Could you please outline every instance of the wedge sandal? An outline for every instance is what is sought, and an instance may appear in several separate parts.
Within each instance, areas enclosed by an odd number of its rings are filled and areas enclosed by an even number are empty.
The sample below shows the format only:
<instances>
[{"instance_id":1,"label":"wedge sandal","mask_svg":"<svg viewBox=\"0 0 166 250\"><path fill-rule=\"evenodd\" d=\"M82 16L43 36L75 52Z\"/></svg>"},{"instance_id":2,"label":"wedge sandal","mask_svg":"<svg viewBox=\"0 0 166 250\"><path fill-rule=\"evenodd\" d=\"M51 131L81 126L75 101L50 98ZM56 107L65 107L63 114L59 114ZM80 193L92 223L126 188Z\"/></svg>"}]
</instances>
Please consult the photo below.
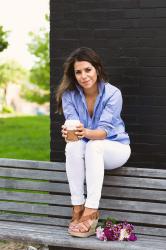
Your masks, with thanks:
<instances>
[{"instance_id":1,"label":"wedge sandal","mask_svg":"<svg viewBox=\"0 0 166 250\"><path fill-rule=\"evenodd\" d=\"M99 211L96 211L91 214L86 216L82 216L78 223L73 229L74 230L70 230L69 234L76 237L80 237L83 238L88 237L95 234L96 233L96 229L99 217ZM90 220L93 222L91 223L87 222ZM83 232L81 230L87 230Z\"/></svg>"},{"instance_id":2,"label":"wedge sandal","mask_svg":"<svg viewBox=\"0 0 166 250\"><path fill-rule=\"evenodd\" d=\"M72 218L70 222L68 230L69 232L76 226L80 219L84 211L84 203L80 209L80 211L76 212L75 210L74 212L74 207L73 205L72 214Z\"/></svg>"}]
</instances>

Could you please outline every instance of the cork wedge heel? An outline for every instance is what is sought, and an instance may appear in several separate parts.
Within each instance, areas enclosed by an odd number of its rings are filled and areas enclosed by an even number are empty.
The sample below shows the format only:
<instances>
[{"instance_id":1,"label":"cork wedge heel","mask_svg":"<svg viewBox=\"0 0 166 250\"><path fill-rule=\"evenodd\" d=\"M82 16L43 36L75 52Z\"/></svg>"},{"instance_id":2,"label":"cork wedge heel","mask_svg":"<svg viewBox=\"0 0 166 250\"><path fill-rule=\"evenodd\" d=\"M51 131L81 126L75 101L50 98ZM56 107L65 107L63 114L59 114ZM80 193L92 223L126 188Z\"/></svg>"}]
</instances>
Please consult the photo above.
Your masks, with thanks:
<instances>
[{"instance_id":1,"label":"cork wedge heel","mask_svg":"<svg viewBox=\"0 0 166 250\"><path fill-rule=\"evenodd\" d=\"M69 232L71 236L79 237L83 238L88 237L95 234L96 229L99 217L99 212L97 211L91 214L86 216L82 216L81 219L80 219L78 224Z\"/></svg>"}]
</instances>

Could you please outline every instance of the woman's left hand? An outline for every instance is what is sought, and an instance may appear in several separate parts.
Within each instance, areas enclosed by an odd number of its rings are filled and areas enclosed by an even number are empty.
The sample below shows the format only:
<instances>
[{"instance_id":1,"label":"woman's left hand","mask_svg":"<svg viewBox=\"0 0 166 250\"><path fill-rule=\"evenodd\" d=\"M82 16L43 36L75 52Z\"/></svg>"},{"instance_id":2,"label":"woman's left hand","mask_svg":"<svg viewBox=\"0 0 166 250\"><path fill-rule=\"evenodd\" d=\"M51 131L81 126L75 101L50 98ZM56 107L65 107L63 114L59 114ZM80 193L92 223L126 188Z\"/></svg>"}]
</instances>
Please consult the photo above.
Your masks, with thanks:
<instances>
[{"instance_id":1,"label":"woman's left hand","mask_svg":"<svg viewBox=\"0 0 166 250\"><path fill-rule=\"evenodd\" d=\"M84 128L84 126L81 122L80 125L75 128L77 128L77 132L74 133L78 136L78 139L83 139L81 138L86 137L86 128Z\"/></svg>"}]
</instances>

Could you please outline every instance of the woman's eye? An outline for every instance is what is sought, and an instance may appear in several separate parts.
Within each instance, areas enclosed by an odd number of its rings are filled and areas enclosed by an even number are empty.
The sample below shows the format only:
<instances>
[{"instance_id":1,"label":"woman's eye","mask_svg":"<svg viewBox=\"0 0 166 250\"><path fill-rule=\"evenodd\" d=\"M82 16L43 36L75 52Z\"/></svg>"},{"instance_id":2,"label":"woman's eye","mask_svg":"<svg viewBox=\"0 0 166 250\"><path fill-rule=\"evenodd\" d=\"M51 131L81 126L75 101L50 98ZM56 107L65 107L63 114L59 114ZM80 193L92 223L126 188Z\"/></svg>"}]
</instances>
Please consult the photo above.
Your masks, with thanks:
<instances>
[{"instance_id":1,"label":"woman's eye","mask_svg":"<svg viewBox=\"0 0 166 250\"><path fill-rule=\"evenodd\" d=\"M92 70L89 68L85 70L87 71L85 72L90 72Z\"/></svg>"}]
</instances>

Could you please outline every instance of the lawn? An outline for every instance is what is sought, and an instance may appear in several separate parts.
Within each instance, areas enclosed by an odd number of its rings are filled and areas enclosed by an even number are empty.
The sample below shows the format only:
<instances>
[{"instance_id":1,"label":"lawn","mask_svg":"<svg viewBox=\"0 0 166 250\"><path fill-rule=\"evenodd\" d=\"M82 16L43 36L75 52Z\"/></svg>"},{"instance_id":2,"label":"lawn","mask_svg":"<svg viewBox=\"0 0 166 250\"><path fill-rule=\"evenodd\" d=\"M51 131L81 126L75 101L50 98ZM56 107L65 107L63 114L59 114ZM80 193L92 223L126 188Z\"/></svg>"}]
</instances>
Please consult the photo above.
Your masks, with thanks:
<instances>
[{"instance_id":1,"label":"lawn","mask_svg":"<svg viewBox=\"0 0 166 250\"><path fill-rule=\"evenodd\" d=\"M50 124L48 116L26 116L22 117L0 118L0 158L8 158L19 159L36 160L49 161L50 153Z\"/></svg>"},{"instance_id":2,"label":"lawn","mask_svg":"<svg viewBox=\"0 0 166 250\"><path fill-rule=\"evenodd\" d=\"M1 118L0 119L0 158L7 158L20 159L35 160L50 161L50 122L48 116L23 116L25 117ZM7 249L16 250L14 249L20 250L27 249L29 244L21 243L22 242L16 243L12 241L0 241L0 249L7 250ZM40 247L35 245L37 250L42 248L38 248ZM1 188L1 190L7 190L2 188Z\"/></svg>"}]
</instances>

